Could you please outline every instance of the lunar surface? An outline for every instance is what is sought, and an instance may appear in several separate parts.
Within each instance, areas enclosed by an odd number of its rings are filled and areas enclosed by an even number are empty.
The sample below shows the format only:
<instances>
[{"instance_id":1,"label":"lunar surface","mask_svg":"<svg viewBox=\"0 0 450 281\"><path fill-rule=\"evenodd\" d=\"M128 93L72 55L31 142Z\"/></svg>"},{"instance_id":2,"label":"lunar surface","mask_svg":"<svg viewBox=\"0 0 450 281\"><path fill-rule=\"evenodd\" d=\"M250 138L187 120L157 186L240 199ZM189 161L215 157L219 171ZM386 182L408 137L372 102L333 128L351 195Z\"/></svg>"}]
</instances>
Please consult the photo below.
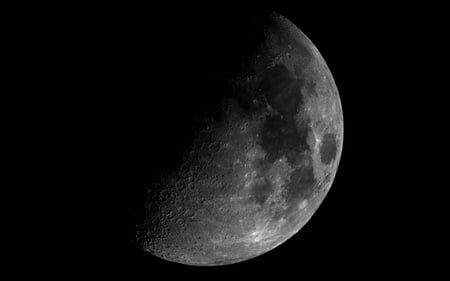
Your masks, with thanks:
<instances>
[{"instance_id":1,"label":"lunar surface","mask_svg":"<svg viewBox=\"0 0 450 281\"><path fill-rule=\"evenodd\" d=\"M149 183L145 220L137 227L138 246L145 251L166 260L179 263L205 266L231 264L250 259L267 252L276 247L297 233L307 222L318 208L333 183L341 155L343 142L343 115L339 95L332 75L322 56L310 40L291 22L282 16L272 13L255 31L257 41L249 55L239 61L238 69L227 81L228 95L221 96L220 111L213 117L205 116L189 147L176 167L161 174L156 182Z\"/></svg>"}]
</instances>

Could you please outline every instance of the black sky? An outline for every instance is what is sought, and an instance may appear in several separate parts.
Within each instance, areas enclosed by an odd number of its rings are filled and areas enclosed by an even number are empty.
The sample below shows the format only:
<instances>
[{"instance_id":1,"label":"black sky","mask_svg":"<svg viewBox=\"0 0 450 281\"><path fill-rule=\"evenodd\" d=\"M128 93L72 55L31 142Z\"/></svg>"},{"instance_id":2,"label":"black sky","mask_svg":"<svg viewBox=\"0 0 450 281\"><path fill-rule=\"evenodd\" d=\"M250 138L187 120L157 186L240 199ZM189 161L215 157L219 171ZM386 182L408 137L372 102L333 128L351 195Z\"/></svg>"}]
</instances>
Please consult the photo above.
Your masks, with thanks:
<instances>
[{"instance_id":1,"label":"black sky","mask_svg":"<svg viewBox=\"0 0 450 281\"><path fill-rule=\"evenodd\" d=\"M85 229L81 229L85 249L74 261L78 268L99 276L122 276L128 280L139 279L222 277L245 279L276 278L320 278L324 276L383 276L384 272L404 268L399 261L407 259L414 251L404 234L403 227L409 219L404 208L399 207L397 193L404 187L400 177L404 168L398 168L396 161L406 153L393 147L393 143L398 143L397 135L409 130L398 109L410 106L402 85L421 76L415 72L406 74L403 70L414 53L407 47L418 42L416 35L420 30L415 13L407 7L377 6L348 6L306 5L302 3L292 3L285 6L244 7L239 5L181 6L176 5L135 7L118 5L86 8L72 16L75 20L64 30L84 40L71 40L74 59L82 71L80 75L90 81L88 89L84 87L78 96L95 115L89 126L93 136L101 136L91 144L98 149L96 156L99 160L95 187L88 193L96 211L87 213ZM227 38L239 40L240 34L227 33L227 30L239 30L239 23L247 24L260 14L275 11L285 16L302 30L316 46L329 66L340 94L344 115L344 141L342 157L333 186L319 209L300 232L279 247L257 258L234 265L206 268L181 265L167 262L142 252L133 246L130 231L134 227L129 204L135 204L140 191L123 187L139 185L147 167L158 170L158 163L152 162L151 153L157 153L158 134L142 133L142 128L151 126L153 131L161 130L168 134L173 134L173 146L176 150L185 132L170 130L178 124L178 120L166 114L172 110L196 105L201 99L191 99L187 88L191 90L218 65L233 59L227 52L234 44L217 46L210 42L220 42L222 31ZM403 138L400 146L408 146Z\"/></svg>"}]
</instances>

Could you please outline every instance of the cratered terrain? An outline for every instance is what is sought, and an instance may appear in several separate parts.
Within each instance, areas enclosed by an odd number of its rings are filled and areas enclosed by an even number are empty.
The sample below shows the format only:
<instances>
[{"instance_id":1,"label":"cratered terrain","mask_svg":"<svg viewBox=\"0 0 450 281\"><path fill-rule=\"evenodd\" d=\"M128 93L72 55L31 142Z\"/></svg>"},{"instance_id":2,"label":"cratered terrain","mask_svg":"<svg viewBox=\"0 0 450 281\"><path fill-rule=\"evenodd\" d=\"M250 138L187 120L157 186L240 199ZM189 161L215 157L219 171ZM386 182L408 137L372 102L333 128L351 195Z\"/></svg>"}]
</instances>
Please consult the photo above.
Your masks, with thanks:
<instances>
[{"instance_id":1,"label":"cratered terrain","mask_svg":"<svg viewBox=\"0 0 450 281\"><path fill-rule=\"evenodd\" d=\"M193 265L218 265L231 264L250 259L267 252L276 247L297 233L308 221L322 202L333 182L341 156L343 141L343 115L339 94L330 70L318 50L300 29L287 19L278 14L272 13L248 26L238 27L247 41L233 43L233 36L228 36L230 46L243 49L242 54L227 62L220 59L220 53L210 59L215 64L228 63L232 66L202 77L211 87L210 96L204 104L188 110L187 119L191 118L196 122L184 130L189 132L180 137L180 148L179 159L171 158L172 164L146 183L145 215L137 227L137 243L141 249L163 259L174 262ZM194 97L196 93L190 85L186 85L186 95ZM189 72L189 67L178 66L180 71L173 76ZM169 96L171 89L169 84L165 89ZM208 104L212 99L214 106Z\"/></svg>"}]
</instances>

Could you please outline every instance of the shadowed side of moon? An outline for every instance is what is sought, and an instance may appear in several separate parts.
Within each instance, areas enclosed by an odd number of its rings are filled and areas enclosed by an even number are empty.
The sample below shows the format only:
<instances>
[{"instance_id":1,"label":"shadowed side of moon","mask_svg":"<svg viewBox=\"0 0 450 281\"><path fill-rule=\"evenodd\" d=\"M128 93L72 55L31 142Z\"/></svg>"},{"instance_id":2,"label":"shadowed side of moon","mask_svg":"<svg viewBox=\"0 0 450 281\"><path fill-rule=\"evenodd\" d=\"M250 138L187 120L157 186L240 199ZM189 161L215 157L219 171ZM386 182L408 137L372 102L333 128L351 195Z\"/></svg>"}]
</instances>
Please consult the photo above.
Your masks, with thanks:
<instances>
[{"instance_id":1,"label":"shadowed side of moon","mask_svg":"<svg viewBox=\"0 0 450 281\"><path fill-rule=\"evenodd\" d=\"M220 93L217 98L218 107L199 115L198 125L192 135L192 140L176 166L161 173L156 180L148 183L148 194L145 220L138 226L138 243L142 249L164 259L175 262L196 265L215 265L230 264L249 259L264 253L281 244L301 229L321 203L332 183L337 170L342 149L343 135L343 121L341 104L335 83L325 62L310 40L288 20L277 14L271 14L258 23L247 26L250 42L245 45L241 56L237 56L233 70L213 78Z\"/></svg>"}]
</instances>

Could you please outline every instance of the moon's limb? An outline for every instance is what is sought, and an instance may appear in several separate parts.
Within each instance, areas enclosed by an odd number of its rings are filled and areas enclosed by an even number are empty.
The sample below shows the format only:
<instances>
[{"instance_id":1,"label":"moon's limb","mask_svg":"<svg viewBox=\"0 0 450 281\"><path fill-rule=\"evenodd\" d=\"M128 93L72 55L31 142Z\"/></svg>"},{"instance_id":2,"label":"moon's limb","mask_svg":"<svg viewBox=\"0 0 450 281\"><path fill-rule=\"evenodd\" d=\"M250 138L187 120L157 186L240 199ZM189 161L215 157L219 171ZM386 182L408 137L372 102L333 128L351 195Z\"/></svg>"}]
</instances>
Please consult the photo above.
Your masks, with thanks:
<instances>
[{"instance_id":1,"label":"moon's limb","mask_svg":"<svg viewBox=\"0 0 450 281\"><path fill-rule=\"evenodd\" d=\"M227 118L220 127L204 131L209 144L202 140L194 147L195 155L189 157L184 168L162 177L160 184L165 186L150 199L168 198L166 206L149 207L148 219L143 225L140 237L141 245L144 249L162 258L175 262L198 265L218 265L234 263L265 253L284 242L300 230L311 217L322 201L333 181L342 151L343 133L342 107L335 82L327 65L315 46L296 26L282 16L274 14L266 32L266 39L252 58L245 62L240 75L233 81L239 101L228 106ZM319 152L321 141L324 135L331 132L337 136L338 153L330 164L326 165L321 162ZM242 113L242 103L250 105L246 112Z\"/></svg>"}]
</instances>

